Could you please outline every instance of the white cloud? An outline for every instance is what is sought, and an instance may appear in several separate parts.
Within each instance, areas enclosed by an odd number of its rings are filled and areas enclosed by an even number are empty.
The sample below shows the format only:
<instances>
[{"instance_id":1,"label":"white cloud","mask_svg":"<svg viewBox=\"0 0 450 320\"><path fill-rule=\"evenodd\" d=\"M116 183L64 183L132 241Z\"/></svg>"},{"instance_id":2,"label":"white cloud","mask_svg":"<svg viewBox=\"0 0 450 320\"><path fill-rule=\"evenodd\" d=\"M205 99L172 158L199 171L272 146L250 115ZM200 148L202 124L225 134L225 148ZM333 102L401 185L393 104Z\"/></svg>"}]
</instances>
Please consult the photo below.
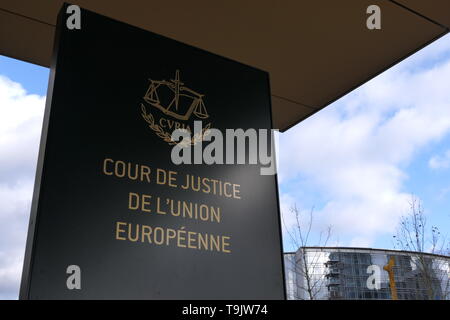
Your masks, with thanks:
<instances>
[{"instance_id":1,"label":"white cloud","mask_svg":"<svg viewBox=\"0 0 450 320\"><path fill-rule=\"evenodd\" d=\"M445 169L450 167L450 150L448 150L442 155L436 155L430 158L429 162L428 163L430 168L435 169Z\"/></svg>"},{"instance_id":2,"label":"white cloud","mask_svg":"<svg viewBox=\"0 0 450 320\"><path fill-rule=\"evenodd\" d=\"M414 58L386 72L322 111L281 135L279 178L285 191L280 198L294 199L306 210L315 203L302 203L302 198L297 195L299 188L297 181L306 179L309 184L302 187L320 193L323 203L316 211L317 231L330 223L340 238L343 245L372 245L378 236L392 233L399 218L407 209L410 190L404 190L404 183L408 178L406 167L422 148L441 139L450 133L450 81L450 38L445 38L436 46ZM418 64L423 64L426 59L436 63L431 66L418 68ZM442 60L443 51L447 53L447 60ZM344 236L348 241L342 242Z\"/></svg>"},{"instance_id":3,"label":"white cloud","mask_svg":"<svg viewBox=\"0 0 450 320\"><path fill-rule=\"evenodd\" d=\"M14 82L5 77L0 75L0 222L0 299L15 299L18 295L28 223L34 180L45 99L40 96L27 94L20 84Z\"/></svg>"}]
</instances>

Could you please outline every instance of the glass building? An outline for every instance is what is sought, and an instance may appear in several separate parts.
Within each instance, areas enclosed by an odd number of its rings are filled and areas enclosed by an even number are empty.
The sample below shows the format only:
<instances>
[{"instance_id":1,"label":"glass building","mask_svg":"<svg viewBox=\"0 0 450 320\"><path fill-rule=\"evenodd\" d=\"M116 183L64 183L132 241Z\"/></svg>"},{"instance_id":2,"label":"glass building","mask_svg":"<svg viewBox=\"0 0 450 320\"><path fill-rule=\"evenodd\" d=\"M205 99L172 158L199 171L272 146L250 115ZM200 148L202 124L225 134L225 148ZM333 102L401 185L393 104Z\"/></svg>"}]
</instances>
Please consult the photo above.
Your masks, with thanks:
<instances>
[{"instance_id":1,"label":"glass building","mask_svg":"<svg viewBox=\"0 0 450 320\"><path fill-rule=\"evenodd\" d=\"M366 299L435 300L450 299L450 256L405 251L362 248L330 247L301 247L297 251L284 254L287 295L288 300L331 299Z\"/></svg>"}]
</instances>

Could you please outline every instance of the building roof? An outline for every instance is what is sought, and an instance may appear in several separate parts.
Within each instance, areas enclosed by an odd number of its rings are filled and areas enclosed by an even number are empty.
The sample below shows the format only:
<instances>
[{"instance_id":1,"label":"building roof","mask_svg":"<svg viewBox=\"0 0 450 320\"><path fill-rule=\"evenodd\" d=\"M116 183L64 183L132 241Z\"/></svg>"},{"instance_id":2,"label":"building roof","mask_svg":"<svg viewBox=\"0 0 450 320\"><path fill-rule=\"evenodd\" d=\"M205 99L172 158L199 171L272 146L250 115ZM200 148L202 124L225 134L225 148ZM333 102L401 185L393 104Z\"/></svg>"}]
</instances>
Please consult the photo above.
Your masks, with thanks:
<instances>
[{"instance_id":1,"label":"building roof","mask_svg":"<svg viewBox=\"0 0 450 320\"><path fill-rule=\"evenodd\" d=\"M341 0L268 1L264 0L239 1L235 0L221 1L200 0L186 1L177 0L169 1L135 0L123 1L97 0L72 0L71 3L113 18L270 72L273 117L274 127L285 130L310 116L380 73L447 33L450 25L450 0L425 1L421 0ZM0 0L0 54L48 67L50 62L57 14L64 0ZM377 4L381 7L382 30L368 30L366 23L368 5Z\"/></svg>"},{"instance_id":2,"label":"building roof","mask_svg":"<svg viewBox=\"0 0 450 320\"><path fill-rule=\"evenodd\" d=\"M309 246L305 247L301 247L307 250L321 250L325 251L329 250L342 251L346 250L349 251L367 251L384 252L388 252L398 254L403 254L410 255L417 254L420 252L401 250L388 249L376 248L350 247L337 247L317 246ZM450 256L430 253L423 252L419 254L436 257L447 259L450 259ZM284 252L284 254L296 254L296 252Z\"/></svg>"}]
</instances>

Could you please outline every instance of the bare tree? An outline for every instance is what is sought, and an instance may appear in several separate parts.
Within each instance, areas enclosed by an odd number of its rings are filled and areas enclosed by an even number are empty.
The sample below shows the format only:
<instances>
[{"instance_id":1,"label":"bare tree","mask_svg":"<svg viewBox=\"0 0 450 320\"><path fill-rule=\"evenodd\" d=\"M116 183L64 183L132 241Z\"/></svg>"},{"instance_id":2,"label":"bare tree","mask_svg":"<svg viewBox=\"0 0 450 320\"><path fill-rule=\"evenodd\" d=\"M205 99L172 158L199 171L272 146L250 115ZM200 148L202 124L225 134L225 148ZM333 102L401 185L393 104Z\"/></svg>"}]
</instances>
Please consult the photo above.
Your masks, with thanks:
<instances>
[{"instance_id":1,"label":"bare tree","mask_svg":"<svg viewBox=\"0 0 450 320\"><path fill-rule=\"evenodd\" d=\"M308 214L301 213L295 204L289 211L295 217L295 222L293 226L287 226L283 217L283 224L293 246L298 249L296 255L296 262L290 265L291 270L297 275L296 287L296 299L303 299L314 300L318 297L324 275L322 261L319 261L320 253L316 251L307 253L305 247L318 246L327 246L332 233L332 229L329 225L325 231L321 231L319 235L318 240L315 245L311 245L311 235L314 219L314 207L310 210Z\"/></svg>"},{"instance_id":2,"label":"bare tree","mask_svg":"<svg viewBox=\"0 0 450 320\"><path fill-rule=\"evenodd\" d=\"M421 298L432 299L440 298L445 299L450 299L450 283L449 272L450 264L449 259L445 257L432 259L424 253L429 253L446 256L450 254L450 243L441 233L437 226L432 226L428 228L427 222L421 201L416 196L411 196L409 213L401 217L397 230L396 235L393 236L394 240L394 248L414 252L412 262L418 272L417 276L418 286L426 290L427 294Z\"/></svg>"}]
</instances>

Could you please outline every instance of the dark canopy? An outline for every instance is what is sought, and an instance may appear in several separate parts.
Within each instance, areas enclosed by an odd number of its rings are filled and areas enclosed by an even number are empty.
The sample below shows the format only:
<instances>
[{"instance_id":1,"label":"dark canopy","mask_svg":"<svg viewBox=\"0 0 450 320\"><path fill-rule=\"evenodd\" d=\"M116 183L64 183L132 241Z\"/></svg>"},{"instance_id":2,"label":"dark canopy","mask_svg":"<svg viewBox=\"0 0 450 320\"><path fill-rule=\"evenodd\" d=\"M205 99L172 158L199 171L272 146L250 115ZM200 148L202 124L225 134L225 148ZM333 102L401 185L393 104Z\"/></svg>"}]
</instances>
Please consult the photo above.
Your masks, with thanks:
<instances>
[{"instance_id":1,"label":"dark canopy","mask_svg":"<svg viewBox=\"0 0 450 320\"><path fill-rule=\"evenodd\" d=\"M109 0L72 0L71 3L113 18L259 68L270 72L274 127L284 130L296 124L396 63L447 33L450 25L450 1L446 0L299 0L293 1L255 0L217 0L165 1L143 0L113 1ZM63 0L0 0L0 54L48 67L50 62L56 17ZM381 7L382 30L368 30L366 26L366 8L373 3Z\"/></svg>"}]
</instances>

